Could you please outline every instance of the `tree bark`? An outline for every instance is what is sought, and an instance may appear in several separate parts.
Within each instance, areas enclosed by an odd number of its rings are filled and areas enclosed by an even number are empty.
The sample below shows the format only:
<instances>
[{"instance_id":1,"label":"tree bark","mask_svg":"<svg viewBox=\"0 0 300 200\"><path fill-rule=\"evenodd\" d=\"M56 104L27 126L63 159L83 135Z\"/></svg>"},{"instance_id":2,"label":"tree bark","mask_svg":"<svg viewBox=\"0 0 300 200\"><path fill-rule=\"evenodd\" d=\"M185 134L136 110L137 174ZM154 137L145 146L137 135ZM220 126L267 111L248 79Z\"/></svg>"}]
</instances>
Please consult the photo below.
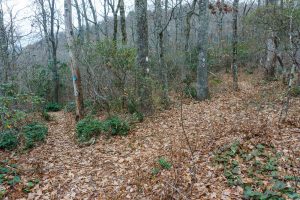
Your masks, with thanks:
<instances>
[{"instance_id":1,"label":"tree bark","mask_svg":"<svg viewBox=\"0 0 300 200\"><path fill-rule=\"evenodd\" d=\"M76 11L77 16L78 28L78 38L79 38L82 43L84 39L83 31L82 22L80 7L79 8L78 0L74 0Z\"/></svg>"},{"instance_id":2,"label":"tree bark","mask_svg":"<svg viewBox=\"0 0 300 200\"><path fill-rule=\"evenodd\" d=\"M0 9L0 59L0 71L1 75L0 76L2 84L4 81L4 83L8 81L8 54L8 41L7 34L4 23L4 16L3 11L1 6Z\"/></svg>"},{"instance_id":3,"label":"tree bark","mask_svg":"<svg viewBox=\"0 0 300 200\"><path fill-rule=\"evenodd\" d=\"M85 0L82 0L83 12L83 16L85 20L85 24L86 28L85 26L86 30L85 28L86 41L89 42L90 42L90 27L88 18L87 14L86 3L85 5Z\"/></svg>"},{"instance_id":4,"label":"tree bark","mask_svg":"<svg viewBox=\"0 0 300 200\"><path fill-rule=\"evenodd\" d=\"M149 52L148 47L148 30L147 7L147 0L135 0L136 25L136 32L137 38L136 36L137 54L137 83L138 87L137 90L139 98L139 110L145 114L152 114L153 110L151 98L151 86L147 83L147 79L149 79L148 56Z\"/></svg>"},{"instance_id":5,"label":"tree bark","mask_svg":"<svg viewBox=\"0 0 300 200\"><path fill-rule=\"evenodd\" d=\"M119 4L120 6L120 18L121 16L120 20L121 24L122 40L122 42L125 46L127 43L127 37L126 26L126 22L125 9L124 0L120 0Z\"/></svg>"},{"instance_id":6,"label":"tree bark","mask_svg":"<svg viewBox=\"0 0 300 200\"><path fill-rule=\"evenodd\" d=\"M208 37L208 29L209 25L208 10L208 0L203 0L199 2L199 22L198 35L198 39L199 45L198 43L199 55L199 63L197 69L197 99L201 101L207 99L208 99L209 95L208 82L208 72L207 59Z\"/></svg>"},{"instance_id":7,"label":"tree bark","mask_svg":"<svg viewBox=\"0 0 300 200\"><path fill-rule=\"evenodd\" d=\"M83 96L83 92L81 83L81 79L79 67L77 59L77 54L75 46L75 41L73 29L72 24L72 9L71 0L64 0L64 10L65 32L69 49L69 53L71 60L71 64L70 64L72 75L74 91L75 100L76 104L76 120L81 120L84 116L84 111Z\"/></svg>"},{"instance_id":8,"label":"tree bark","mask_svg":"<svg viewBox=\"0 0 300 200\"><path fill-rule=\"evenodd\" d=\"M90 6L90 10L91 8L94 23L94 27L95 25L94 29L96 40L96 41L100 41L100 32L99 34L100 30L99 25L97 18L97 14L95 9L91 0L88 0Z\"/></svg>"},{"instance_id":9,"label":"tree bark","mask_svg":"<svg viewBox=\"0 0 300 200\"><path fill-rule=\"evenodd\" d=\"M108 20L107 5L107 1L109 0L104 0L104 34L107 39L108 37Z\"/></svg>"},{"instance_id":10,"label":"tree bark","mask_svg":"<svg viewBox=\"0 0 300 200\"><path fill-rule=\"evenodd\" d=\"M269 36L267 40L267 54L265 68L265 79L269 80L273 80L275 78L275 74L276 58L276 48L274 31L270 30L269 31Z\"/></svg>"},{"instance_id":11,"label":"tree bark","mask_svg":"<svg viewBox=\"0 0 300 200\"><path fill-rule=\"evenodd\" d=\"M164 31L165 31L162 25L162 11L161 0L155 0L155 15L156 33L156 37L158 45L157 46L157 50L159 63L161 80L163 92L162 90L162 103L167 109L169 106L168 85L168 79L167 66L165 65L164 54L165 56L164 37Z\"/></svg>"},{"instance_id":12,"label":"tree bark","mask_svg":"<svg viewBox=\"0 0 300 200\"><path fill-rule=\"evenodd\" d=\"M238 11L238 6L239 0L234 0L233 5L233 16L232 27L233 31L232 42L232 68L233 84L233 88L236 92L238 89L238 74L237 57L237 52L238 36L237 29Z\"/></svg>"},{"instance_id":13,"label":"tree bark","mask_svg":"<svg viewBox=\"0 0 300 200\"><path fill-rule=\"evenodd\" d=\"M193 0L191 9L187 14L186 16L184 32L185 36L185 43L184 47L185 55L185 65L182 65L181 72L181 80L183 81L185 80L187 75L187 71L189 67L190 61L190 47L189 43L190 39L191 25L191 19L194 13L195 8L197 1L198 0Z\"/></svg>"}]
</instances>

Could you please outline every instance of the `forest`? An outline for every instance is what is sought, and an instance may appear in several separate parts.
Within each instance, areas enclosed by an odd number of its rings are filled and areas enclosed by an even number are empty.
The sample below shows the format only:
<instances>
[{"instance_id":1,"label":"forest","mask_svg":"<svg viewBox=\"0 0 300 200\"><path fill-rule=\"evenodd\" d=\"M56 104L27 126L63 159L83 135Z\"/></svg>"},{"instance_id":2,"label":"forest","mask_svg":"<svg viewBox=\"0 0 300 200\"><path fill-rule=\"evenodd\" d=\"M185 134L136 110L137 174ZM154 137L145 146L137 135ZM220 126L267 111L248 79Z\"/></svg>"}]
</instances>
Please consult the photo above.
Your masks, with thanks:
<instances>
[{"instance_id":1,"label":"forest","mask_svg":"<svg viewBox=\"0 0 300 200\"><path fill-rule=\"evenodd\" d=\"M163 199L168 200L201 199L300 200L300 0L94 0L0 0L0 200L77 199Z\"/></svg>"}]
</instances>

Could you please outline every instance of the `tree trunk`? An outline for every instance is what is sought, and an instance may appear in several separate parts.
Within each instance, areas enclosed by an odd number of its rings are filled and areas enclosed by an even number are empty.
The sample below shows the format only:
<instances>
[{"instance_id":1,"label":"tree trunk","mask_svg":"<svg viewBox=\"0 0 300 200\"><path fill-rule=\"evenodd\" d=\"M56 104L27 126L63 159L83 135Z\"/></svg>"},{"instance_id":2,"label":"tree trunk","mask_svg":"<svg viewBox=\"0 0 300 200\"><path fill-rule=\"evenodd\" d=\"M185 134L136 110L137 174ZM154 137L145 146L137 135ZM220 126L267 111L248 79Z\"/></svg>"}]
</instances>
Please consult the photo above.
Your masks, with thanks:
<instances>
[{"instance_id":1,"label":"tree trunk","mask_svg":"<svg viewBox=\"0 0 300 200\"><path fill-rule=\"evenodd\" d=\"M8 45L7 36L7 35L4 23L4 16L3 11L1 6L0 9L0 74L0 81L5 83L6 82L8 81L8 48L7 43Z\"/></svg>"},{"instance_id":2,"label":"tree trunk","mask_svg":"<svg viewBox=\"0 0 300 200\"><path fill-rule=\"evenodd\" d=\"M162 85L163 89L162 94L162 103L167 109L169 106L168 85L167 67L165 64L164 57L165 53L164 44L164 31L167 29L163 30L162 21L162 11L161 0L156 0L155 3L155 15L156 33L156 37L158 45L157 46L157 50L159 63L161 80Z\"/></svg>"},{"instance_id":3,"label":"tree trunk","mask_svg":"<svg viewBox=\"0 0 300 200\"><path fill-rule=\"evenodd\" d=\"M104 33L106 38L108 38L108 20L107 5L107 1L109 0L104 0Z\"/></svg>"},{"instance_id":4,"label":"tree trunk","mask_svg":"<svg viewBox=\"0 0 300 200\"><path fill-rule=\"evenodd\" d=\"M82 89L80 72L77 59L77 54L75 46L75 41L73 29L72 24L72 9L71 0L64 0L64 7L65 13L64 11L65 25L65 32L69 49L69 53L71 60L71 66L70 64L72 75L73 83L75 100L76 104L76 120L81 120L84 116L83 93Z\"/></svg>"},{"instance_id":5,"label":"tree trunk","mask_svg":"<svg viewBox=\"0 0 300 200\"><path fill-rule=\"evenodd\" d=\"M185 65L182 65L181 72L181 80L184 81L186 79L187 71L189 67L190 61L189 41L190 39L191 23L191 19L193 15L197 1L198 0L193 0L192 5L192 6L191 10L187 13L186 17L185 30L184 28L185 40L184 50L185 52Z\"/></svg>"},{"instance_id":6,"label":"tree trunk","mask_svg":"<svg viewBox=\"0 0 300 200\"><path fill-rule=\"evenodd\" d=\"M265 79L269 80L273 80L275 78L275 74L276 58L275 36L273 31L271 29L269 32L269 36L267 40L267 55L265 67Z\"/></svg>"},{"instance_id":7,"label":"tree trunk","mask_svg":"<svg viewBox=\"0 0 300 200\"><path fill-rule=\"evenodd\" d=\"M136 40L137 50L137 79L139 102L139 107L140 111L146 114L149 114L153 112L151 97L151 86L146 82L149 76L148 59L148 52L149 54L148 45L148 31L147 8L147 0L135 0L136 25L137 36Z\"/></svg>"},{"instance_id":8,"label":"tree trunk","mask_svg":"<svg viewBox=\"0 0 300 200\"><path fill-rule=\"evenodd\" d=\"M86 28L85 32L86 34L86 41L89 42L90 42L90 28L88 19L86 7L85 0L82 0L83 12L83 16L85 20L85 24Z\"/></svg>"},{"instance_id":9,"label":"tree trunk","mask_svg":"<svg viewBox=\"0 0 300 200\"><path fill-rule=\"evenodd\" d=\"M94 29L96 40L96 41L100 41L100 37L99 33L100 35L99 30L100 32L99 24L97 18L97 14L95 9L91 0L88 0L90 6L90 10L91 8L94 23L94 27L95 25Z\"/></svg>"},{"instance_id":10,"label":"tree trunk","mask_svg":"<svg viewBox=\"0 0 300 200\"><path fill-rule=\"evenodd\" d=\"M199 2L199 22L198 39L199 45L198 43L199 55L199 63L197 69L197 99L201 101L206 99L209 97L208 80L208 72L207 59L208 37L208 29L209 25L208 10L208 0L203 0Z\"/></svg>"},{"instance_id":11,"label":"tree trunk","mask_svg":"<svg viewBox=\"0 0 300 200\"><path fill-rule=\"evenodd\" d=\"M120 0L120 4L119 2L120 8L120 18L121 16L120 20L121 24L122 40L122 42L125 46L127 43L127 37L126 26L126 22L125 9L124 0Z\"/></svg>"},{"instance_id":12,"label":"tree trunk","mask_svg":"<svg viewBox=\"0 0 300 200\"><path fill-rule=\"evenodd\" d=\"M83 32L82 21L80 7L79 8L78 0L74 0L76 11L77 15L78 29L78 37L80 40L80 42L83 42L84 38Z\"/></svg>"},{"instance_id":13,"label":"tree trunk","mask_svg":"<svg viewBox=\"0 0 300 200\"><path fill-rule=\"evenodd\" d=\"M113 17L113 40L115 47L117 44L117 39L118 25L118 17L117 12L114 12Z\"/></svg>"},{"instance_id":14,"label":"tree trunk","mask_svg":"<svg viewBox=\"0 0 300 200\"><path fill-rule=\"evenodd\" d=\"M236 92L238 89L238 74L237 57L237 53L238 35L237 30L238 6L239 0L234 0L233 7L233 16L232 27L233 31L232 42L232 66L233 84L233 88Z\"/></svg>"}]
</instances>

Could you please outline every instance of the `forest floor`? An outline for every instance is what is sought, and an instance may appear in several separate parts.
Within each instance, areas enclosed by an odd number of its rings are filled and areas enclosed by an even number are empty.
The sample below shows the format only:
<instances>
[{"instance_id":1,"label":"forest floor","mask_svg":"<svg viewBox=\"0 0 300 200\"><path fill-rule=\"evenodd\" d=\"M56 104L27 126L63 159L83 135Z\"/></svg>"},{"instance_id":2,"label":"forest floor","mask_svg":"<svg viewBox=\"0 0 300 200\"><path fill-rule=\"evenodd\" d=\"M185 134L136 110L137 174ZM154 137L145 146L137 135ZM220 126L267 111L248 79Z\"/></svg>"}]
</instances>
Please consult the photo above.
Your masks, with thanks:
<instances>
[{"instance_id":1,"label":"forest floor","mask_svg":"<svg viewBox=\"0 0 300 200\"><path fill-rule=\"evenodd\" d=\"M267 83L253 79L253 75L242 75L239 83L240 91L234 92L230 89L231 85L229 74L222 77L222 83L213 86L211 100L200 102L184 99L182 107L182 120L181 116L181 101L176 101L171 109L158 113L135 126L127 137L100 137L93 145L79 148L74 139L75 123L73 115L62 112L50 113L54 120L48 123L49 133L45 143L27 153L21 154L1 153L1 159L7 159L11 162L17 164L22 182L11 189L7 199L124 199L242 199L244 188L240 186L229 186L222 168L214 159L217 152L225 152L228 144L238 141L245 148L254 149L259 143L267 148L271 146L286 156L279 164L279 172L300 176L300 98L291 98L288 114L284 122L279 122L279 118L282 107L282 100L284 96L284 87L279 81ZM24 193L24 186L28 181L33 179L40 180L28 193ZM165 169L157 163L162 156L173 166L169 169ZM241 178L246 182L246 177L240 171ZM268 187L269 182L261 181ZM184 127L183 131L181 121Z\"/></svg>"}]
</instances>

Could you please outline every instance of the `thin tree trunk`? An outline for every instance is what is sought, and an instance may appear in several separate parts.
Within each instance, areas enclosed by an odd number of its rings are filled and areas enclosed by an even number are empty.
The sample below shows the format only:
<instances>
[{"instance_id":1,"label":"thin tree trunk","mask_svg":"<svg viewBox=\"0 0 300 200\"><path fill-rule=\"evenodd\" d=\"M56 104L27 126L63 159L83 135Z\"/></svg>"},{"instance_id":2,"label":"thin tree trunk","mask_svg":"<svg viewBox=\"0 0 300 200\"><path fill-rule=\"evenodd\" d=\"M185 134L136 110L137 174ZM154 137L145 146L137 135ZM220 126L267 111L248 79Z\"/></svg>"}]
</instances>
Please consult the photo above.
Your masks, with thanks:
<instances>
[{"instance_id":1,"label":"thin tree trunk","mask_svg":"<svg viewBox=\"0 0 300 200\"><path fill-rule=\"evenodd\" d=\"M107 9L107 1L109 0L104 0L104 33L106 38L108 38L108 17L107 14L108 16Z\"/></svg>"},{"instance_id":2,"label":"thin tree trunk","mask_svg":"<svg viewBox=\"0 0 300 200\"><path fill-rule=\"evenodd\" d=\"M82 21L80 8L78 2L78 0L74 0L76 11L77 15L78 29L78 38L79 38L82 43L84 39L83 31L82 22Z\"/></svg>"},{"instance_id":3,"label":"thin tree trunk","mask_svg":"<svg viewBox=\"0 0 300 200\"><path fill-rule=\"evenodd\" d=\"M238 41L237 26L238 10L238 6L239 0L234 0L233 7L233 17L232 26L233 30L232 45L232 66L233 84L233 88L236 92L238 89L238 74L237 57L237 47Z\"/></svg>"},{"instance_id":4,"label":"thin tree trunk","mask_svg":"<svg viewBox=\"0 0 300 200\"><path fill-rule=\"evenodd\" d=\"M85 0L82 0L83 12L83 16L85 20L85 24L86 28L85 26L86 30L85 28L86 37L86 41L89 42L90 42L90 29L87 13L87 11L86 7Z\"/></svg>"},{"instance_id":5,"label":"thin tree trunk","mask_svg":"<svg viewBox=\"0 0 300 200\"><path fill-rule=\"evenodd\" d=\"M96 41L100 41L100 35L99 30L100 32L99 24L97 18L97 14L95 9L91 0L88 0L90 6L90 10L91 8L94 23L94 27L95 25L94 29L96 40Z\"/></svg>"},{"instance_id":6,"label":"thin tree trunk","mask_svg":"<svg viewBox=\"0 0 300 200\"><path fill-rule=\"evenodd\" d=\"M3 12L2 7L0 7L0 59L0 63L3 67L3 69L0 68L0 73L1 73L0 77L1 79L0 81L3 82L7 82L8 80L8 48L7 43L8 45L7 36L7 35L4 23L4 16Z\"/></svg>"},{"instance_id":7,"label":"thin tree trunk","mask_svg":"<svg viewBox=\"0 0 300 200\"><path fill-rule=\"evenodd\" d=\"M147 0L135 0L136 25L137 35L136 43L137 47L137 81L139 101L139 107L140 111L146 114L149 114L153 112L151 97L151 86L147 84L147 80L149 76L148 59L149 50L148 49L148 30L147 7Z\"/></svg>"},{"instance_id":8,"label":"thin tree trunk","mask_svg":"<svg viewBox=\"0 0 300 200\"><path fill-rule=\"evenodd\" d=\"M76 120L81 120L84 116L83 91L82 90L80 71L77 59L77 55L75 46L74 33L72 25L72 9L71 0L64 0L64 7L65 13L64 11L65 23L65 29L67 41L69 48L69 53L71 60L71 66L70 64L72 75L73 83L75 100L76 104Z\"/></svg>"},{"instance_id":9,"label":"thin tree trunk","mask_svg":"<svg viewBox=\"0 0 300 200\"><path fill-rule=\"evenodd\" d=\"M120 20L121 24L122 40L122 42L125 46L127 43L127 37L126 26L126 22L125 9L124 0L120 0L120 4L119 2L120 8L120 18L121 16Z\"/></svg>"},{"instance_id":10,"label":"thin tree trunk","mask_svg":"<svg viewBox=\"0 0 300 200\"><path fill-rule=\"evenodd\" d=\"M197 69L197 99L201 101L206 99L209 97L208 80L208 73L207 58L208 38L208 29L209 25L208 10L208 0L202 0L199 4L199 26L198 30L199 54L199 63Z\"/></svg>"}]
</instances>

